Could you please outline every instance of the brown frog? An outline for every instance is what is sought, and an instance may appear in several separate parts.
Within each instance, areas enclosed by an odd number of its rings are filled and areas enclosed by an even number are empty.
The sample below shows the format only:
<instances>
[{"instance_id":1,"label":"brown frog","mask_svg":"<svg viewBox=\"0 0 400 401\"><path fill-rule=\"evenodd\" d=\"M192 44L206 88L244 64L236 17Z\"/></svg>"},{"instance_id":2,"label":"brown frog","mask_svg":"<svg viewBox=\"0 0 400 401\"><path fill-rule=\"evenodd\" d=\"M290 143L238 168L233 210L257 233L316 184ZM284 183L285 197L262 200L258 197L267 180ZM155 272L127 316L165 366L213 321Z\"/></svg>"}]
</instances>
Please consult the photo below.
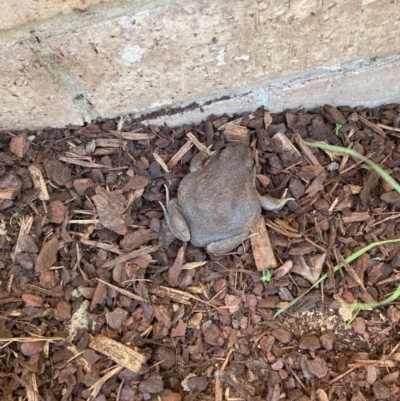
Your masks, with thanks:
<instances>
[{"instance_id":1,"label":"brown frog","mask_svg":"<svg viewBox=\"0 0 400 401\"><path fill-rule=\"evenodd\" d=\"M235 248L248 238L251 229L258 220L261 213L261 207L269 211L279 211L290 199L277 199L267 196L260 197L255 186L255 173L253 156L249 147L242 142L230 142L220 152L208 157L203 153L197 154L192 160L190 168L191 172L182 179L178 189L177 198L169 201L167 193L167 206L163 207L167 223L174 236L183 241L191 241L195 246L205 247L208 252L214 254L226 253Z\"/></svg>"}]
</instances>

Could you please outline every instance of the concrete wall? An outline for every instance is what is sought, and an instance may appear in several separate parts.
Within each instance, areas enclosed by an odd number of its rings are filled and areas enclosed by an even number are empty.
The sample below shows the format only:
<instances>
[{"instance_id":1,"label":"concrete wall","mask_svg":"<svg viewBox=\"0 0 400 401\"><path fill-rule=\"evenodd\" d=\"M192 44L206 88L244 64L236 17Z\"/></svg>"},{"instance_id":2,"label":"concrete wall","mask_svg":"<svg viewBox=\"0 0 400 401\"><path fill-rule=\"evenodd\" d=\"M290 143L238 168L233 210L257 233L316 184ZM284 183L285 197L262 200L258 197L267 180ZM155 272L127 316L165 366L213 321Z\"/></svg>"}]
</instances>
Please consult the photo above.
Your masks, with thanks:
<instances>
[{"instance_id":1,"label":"concrete wall","mask_svg":"<svg viewBox=\"0 0 400 401\"><path fill-rule=\"evenodd\" d=\"M321 0L286 0L280 1L232 0L216 1L194 0L179 1L163 0L0 0L0 129L42 128L47 126L60 127L70 124L82 124L98 117L113 117L129 113L137 117L163 109L171 110L194 103L204 107L166 118L167 122L173 124L200 120L210 113L251 111L262 104L274 112L289 107L313 107L322 103L371 105L386 102L400 102L400 0L350 0L341 2Z\"/></svg>"}]
</instances>

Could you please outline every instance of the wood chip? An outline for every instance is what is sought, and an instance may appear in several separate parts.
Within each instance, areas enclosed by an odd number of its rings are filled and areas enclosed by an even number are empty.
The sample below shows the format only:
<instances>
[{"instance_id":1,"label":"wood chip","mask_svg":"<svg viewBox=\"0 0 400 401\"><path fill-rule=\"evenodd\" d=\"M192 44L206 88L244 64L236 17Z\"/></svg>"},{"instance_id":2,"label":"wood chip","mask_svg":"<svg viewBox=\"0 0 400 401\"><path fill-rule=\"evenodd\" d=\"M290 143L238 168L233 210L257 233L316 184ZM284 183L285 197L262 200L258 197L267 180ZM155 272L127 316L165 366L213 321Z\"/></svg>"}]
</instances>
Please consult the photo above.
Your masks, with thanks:
<instances>
[{"instance_id":1,"label":"wood chip","mask_svg":"<svg viewBox=\"0 0 400 401\"><path fill-rule=\"evenodd\" d=\"M105 262L102 266L103 268L107 268L115 265L119 263L125 262L136 257L147 254L153 252L154 252L159 248L156 246L148 246L143 248L142 248L122 255L114 259Z\"/></svg>"},{"instance_id":2,"label":"wood chip","mask_svg":"<svg viewBox=\"0 0 400 401\"><path fill-rule=\"evenodd\" d=\"M133 140L137 141L142 140L148 140L152 139L156 137L156 135L154 134L139 132L133 132L135 131L130 132L110 131L111 134L119 138L127 140Z\"/></svg>"},{"instance_id":3,"label":"wood chip","mask_svg":"<svg viewBox=\"0 0 400 401\"><path fill-rule=\"evenodd\" d=\"M238 126L242 123L243 119L242 117L241 117L237 119L229 122L218 127L218 131L224 130L226 129L228 125L238 125ZM250 114L249 117L249 119L251 119L255 116L254 114Z\"/></svg>"},{"instance_id":4,"label":"wood chip","mask_svg":"<svg viewBox=\"0 0 400 401\"><path fill-rule=\"evenodd\" d=\"M104 281L100 279L97 279L98 282L105 286L107 286L120 293L124 295L129 298L133 299L139 302L148 303L149 301L131 292Z\"/></svg>"},{"instance_id":5,"label":"wood chip","mask_svg":"<svg viewBox=\"0 0 400 401\"><path fill-rule=\"evenodd\" d=\"M95 204L100 223L105 227L121 235L127 234L127 227L125 221L122 215L126 206L126 200L122 194L118 191L110 192L101 187L97 187L95 192L97 193L92 198Z\"/></svg>"},{"instance_id":6,"label":"wood chip","mask_svg":"<svg viewBox=\"0 0 400 401\"><path fill-rule=\"evenodd\" d=\"M267 226L272 229L278 233L282 234L290 238L302 238L302 235L299 233L292 227L287 223L284 221L280 219L276 219L273 221L266 219L265 222L266 226Z\"/></svg>"},{"instance_id":7,"label":"wood chip","mask_svg":"<svg viewBox=\"0 0 400 401\"><path fill-rule=\"evenodd\" d=\"M271 114L267 111L265 112L264 113L264 129L267 130L267 128L271 125L273 120Z\"/></svg>"},{"instance_id":8,"label":"wood chip","mask_svg":"<svg viewBox=\"0 0 400 401\"><path fill-rule=\"evenodd\" d=\"M125 368L130 370L134 373L138 373L142 370L142 366L148 359L142 354L134 349L130 346L124 345L105 336L101 335L97 335L96 337L91 336L89 344L89 347L105 355L119 365Z\"/></svg>"},{"instance_id":9,"label":"wood chip","mask_svg":"<svg viewBox=\"0 0 400 401\"><path fill-rule=\"evenodd\" d=\"M175 155L171 158L167 164L167 168L170 170L172 170L172 169L193 146L194 144L192 140L189 140L181 147Z\"/></svg>"},{"instance_id":10,"label":"wood chip","mask_svg":"<svg viewBox=\"0 0 400 401\"><path fill-rule=\"evenodd\" d=\"M223 134L227 142L237 141L240 142L244 143L248 145L249 143L251 134L247 127L236 125L237 124L227 123L229 124L225 124L225 126Z\"/></svg>"},{"instance_id":11,"label":"wood chip","mask_svg":"<svg viewBox=\"0 0 400 401\"><path fill-rule=\"evenodd\" d=\"M216 152L211 151L203 144L196 138L192 132L189 132L188 134L187 132L187 136L193 143L199 151L205 153L209 156L210 156Z\"/></svg>"},{"instance_id":12,"label":"wood chip","mask_svg":"<svg viewBox=\"0 0 400 401\"><path fill-rule=\"evenodd\" d=\"M100 138L95 140L96 147L101 147L108 148L106 147L115 148L120 148L124 149L126 147L127 143L125 140L115 139L110 139L112 138L106 139L104 139Z\"/></svg>"},{"instance_id":13,"label":"wood chip","mask_svg":"<svg viewBox=\"0 0 400 401\"><path fill-rule=\"evenodd\" d=\"M10 146L10 151L14 154L20 158L23 158L30 146L30 142L26 133L22 133L16 136L15 136L11 139Z\"/></svg>"},{"instance_id":14,"label":"wood chip","mask_svg":"<svg viewBox=\"0 0 400 401\"><path fill-rule=\"evenodd\" d=\"M20 243L23 237L29 233L31 229L33 221L34 220L32 216L28 216L30 217L25 217L21 218L20 222L21 224L19 233L17 241L14 252L12 258L13 262L15 260L15 256L19 253L22 252L20 248Z\"/></svg>"},{"instance_id":15,"label":"wood chip","mask_svg":"<svg viewBox=\"0 0 400 401\"><path fill-rule=\"evenodd\" d=\"M168 284L174 287L178 285L179 284L179 280L178 279L180 274L182 270L182 267L185 255L185 246L181 246L178 251L177 255L173 264L169 267L168 272L164 277Z\"/></svg>"},{"instance_id":16,"label":"wood chip","mask_svg":"<svg viewBox=\"0 0 400 401\"><path fill-rule=\"evenodd\" d=\"M245 380L238 377L234 373L218 371L217 374L222 383L225 383L229 385L234 388L234 389L239 395L242 399L247 400L251 400L254 395L256 391L254 386Z\"/></svg>"},{"instance_id":17,"label":"wood chip","mask_svg":"<svg viewBox=\"0 0 400 401\"><path fill-rule=\"evenodd\" d=\"M371 122L366 118L360 115L359 116L359 120L364 123L364 124L370 128L375 132L384 137L386 137L386 134L378 125Z\"/></svg>"},{"instance_id":18,"label":"wood chip","mask_svg":"<svg viewBox=\"0 0 400 401\"><path fill-rule=\"evenodd\" d=\"M342 216L342 220L344 223L348 223L361 222L365 221L371 217L369 213L370 212L354 212L347 216Z\"/></svg>"},{"instance_id":19,"label":"wood chip","mask_svg":"<svg viewBox=\"0 0 400 401\"><path fill-rule=\"evenodd\" d=\"M41 172L36 166L32 165L31 164L28 168L30 172L32 180L34 187L40 190L39 199L45 201L49 200L50 198L49 194L48 193L45 181Z\"/></svg>"},{"instance_id":20,"label":"wood chip","mask_svg":"<svg viewBox=\"0 0 400 401\"><path fill-rule=\"evenodd\" d=\"M396 132L399 132L400 134L400 128L398 128L390 126L383 124L377 123L379 124L376 124L378 127L388 130Z\"/></svg>"},{"instance_id":21,"label":"wood chip","mask_svg":"<svg viewBox=\"0 0 400 401\"><path fill-rule=\"evenodd\" d=\"M29 372L25 377L25 378L29 384L29 388L28 386L26 390L27 392L27 397L28 401L38 401L42 399L39 394L37 383L36 374Z\"/></svg>"},{"instance_id":22,"label":"wood chip","mask_svg":"<svg viewBox=\"0 0 400 401\"><path fill-rule=\"evenodd\" d=\"M20 180L15 174L11 173L6 173L0 177L0 199L5 199L12 200L17 196L20 194L21 186L21 182Z\"/></svg>"},{"instance_id":23,"label":"wood chip","mask_svg":"<svg viewBox=\"0 0 400 401\"><path fill-rule=\"evenodd\" d=\"M277 267L277 263L273 251L265 225L264 218L260 216L260 218L251 231L252 234L258 233L250 238L250 239L254 257L255 263L258 271L263 271L268 269Z\"/></svg>"},{"instance_id":24,"label":"wood chip","mask_svg":"<svg viewBox=\"0 0 400 401\"><path fill-rule=\"evenodd\" d=\"M195 268L203 266L208 263L208 261L204 261L202 262L192 262L183 264L182 269L183 270L188 270L195 269Z\"/></svg>"},{"instance_id":25,"label":"wood chip","mask_svg":"<svg viewBox=\"0 0 400 401\"><path fill-rule=\"evenodd\" d=\"M105 250L116 254L121 255L123 252L120 248L113 244L103 243L96 241L89 240L81 237L80 242L85 245Z\"/></svg>"},{"instance_id":26,"label":"wood chip","mask_svg":"<svg viewBox=\"0 0 400 401\"><path fill-rule=\"evenodd\" d=\"M109 167L104 165L99 164L97 163L89 162L76 158L68 157L60 155L58 159L67 163L78 165L84 167L102 169L109 169Z\"/></svg>"},{"instance_id":27,"label":"wood chip","mask_svg":"<svg viewBox=\"0 0 400 401\"><path fill-rule=\"evenodd\" d=\"M50 269L57 260L57 253L60 248L60 244L56 237L54 236L47 242L43 245L38 256L36 267L36 271L40 272L44 272Z\"/></svg>"},{"instance_id":28,"label":"wood chip","mask_svg":"<svg viewBox=\"0 0 400 401\"><path fill-rule=\"evenodd\" d=\"M203 303L217 309L217 307L211 303L196 297L186 292L171 288L162 286L157 287L149 287L149 293L159 296L162 298L167 297L177 302L187 305L192 305L191 300L195 300L199 302Z\"/></svg>"},{"instance_id":29,"label":"wood chip","mask_svg":"<svg viewBox=\"0 0 400 401\"><path fill-rule=\"evenodd\" d=\"M102 156L107 155L114 154L118 153L118 149L116 148L98 148L92 153L90 153L94 156Z\"/></svg>"},{"instance_id":30,"label":"wood chip","mask_svg":"<svg viewBox=\"0 0 400 401\"><path fill-rule=\"evenodd\" d=\"M296 142L301 149L304 155L309 162L311 164L317 166L321 166L319 162L314 155L311 150L303 141L301 137L298 133L294 133L294 138Z\"/></svg>"},{"instance_id":31,"label":"wood chip","mask_svg":"<svg viewBox=\"0 0 400 401\"><path fill-rule=\"evenodd\" d=\"M152 154L154 158L163 169L166 172L170 172L169 168L168 167L165 163L164 161L157 153L153 152Z\"/></svg>"},{"instance_id":32,"label":"wood chip","mask_svg":"<svg viewBox=\"0 0 400 401\"><path fill-rule=\"evenodd\" d=\"M274 135L272 139L277 143L281 145L281 146L284 151L288 151L289 153L298 155L299 156L301 155L299 151L296 148L285 135L280 132L279 132Z\"/></svg>"},{"instance_id":33,"label":"wood chip","mask_svg":"<svg viewBox=\"0 0 400 401\"><path fill-rule=\"evenodd\" d=\"M91 386L87 390L91 391L91 395L90 399L95 399L99 393L103 385L107 381L112 377L120 372L124 367L122 366L116 366L99 379Z\"/></svg>"}]
</instances>

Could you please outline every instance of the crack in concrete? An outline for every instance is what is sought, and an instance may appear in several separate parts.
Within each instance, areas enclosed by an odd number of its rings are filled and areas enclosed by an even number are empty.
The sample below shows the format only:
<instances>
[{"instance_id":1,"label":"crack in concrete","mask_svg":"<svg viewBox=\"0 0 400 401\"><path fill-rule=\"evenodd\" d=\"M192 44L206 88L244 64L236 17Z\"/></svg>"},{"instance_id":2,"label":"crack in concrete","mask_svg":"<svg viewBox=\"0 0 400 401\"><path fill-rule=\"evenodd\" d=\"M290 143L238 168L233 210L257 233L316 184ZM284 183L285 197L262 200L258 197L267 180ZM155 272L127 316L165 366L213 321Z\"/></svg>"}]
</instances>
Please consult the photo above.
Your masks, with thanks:
<instances>
[{"instance_id":1,"label":"crack in concrete","mask_svg":"<svg viewBox=\"0 0 400 401\"><path fill-rule=\"evenodd\" d=\"M37 62L47 71L53 80L64 93L69 101L71 102L77 111L81 113L84 122L90 122L99 117L99 114L94 106L87 97L85 89L78 83L75 80L68 69L64 67L61 60L54 53L52 49L46 41L41 40L37 37L34 37L24 43L31 49Z\"/></svg>"}]
</instances>

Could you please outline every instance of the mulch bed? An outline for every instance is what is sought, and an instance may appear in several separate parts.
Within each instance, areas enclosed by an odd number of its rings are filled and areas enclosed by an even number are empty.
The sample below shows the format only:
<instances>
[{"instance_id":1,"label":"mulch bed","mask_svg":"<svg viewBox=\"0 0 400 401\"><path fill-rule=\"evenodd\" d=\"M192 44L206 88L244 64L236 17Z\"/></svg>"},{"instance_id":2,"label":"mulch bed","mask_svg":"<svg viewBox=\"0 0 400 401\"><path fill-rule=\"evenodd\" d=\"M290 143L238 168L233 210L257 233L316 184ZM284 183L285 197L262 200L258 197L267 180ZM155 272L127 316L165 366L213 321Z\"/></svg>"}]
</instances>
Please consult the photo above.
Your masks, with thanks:
<instances>
[{"instance_id":1,"label":"mulch bed","mask_svg":"<svg viewBox=\"0 0 400 401\"><path fill-rule=\"evenodd\" d=\"M98 124L32 133L2 133L0 142L0 400L120 400L186 400L321 400L396 400L400 398L399 302L361 312L347 328L343 312L344 303L381 301L395 291L400 277L400 242L378 246L334 274L332 268L358 249L378 240L400 238L398 227L400 196L360 160L307 147L300 139L351 147L381 166L400 183L400 105L392 104L372 109L328 106L307 112L303 110L271 115L262 109L233 118L212 116L198 126L186 126L173 129L111 120ZM256 185L260 193L280 197L286 188L293 199L278 213L262 212L273 254L268 257L276 262L271 281L263 281L263 259L257 258L256 252L268 252L254 236L229 255L213 256L187 242L183 244L169 233L159 201L165 203L165 184L174 197L180 181L189 171L189 162L197 151L186 135L190 132L212 150L222 149L227 137L246 136L256 156ZM295 305L274 319L276 311L307 290L322 273L328 273L328 279Z\"/></svg>"}]
</instances>

